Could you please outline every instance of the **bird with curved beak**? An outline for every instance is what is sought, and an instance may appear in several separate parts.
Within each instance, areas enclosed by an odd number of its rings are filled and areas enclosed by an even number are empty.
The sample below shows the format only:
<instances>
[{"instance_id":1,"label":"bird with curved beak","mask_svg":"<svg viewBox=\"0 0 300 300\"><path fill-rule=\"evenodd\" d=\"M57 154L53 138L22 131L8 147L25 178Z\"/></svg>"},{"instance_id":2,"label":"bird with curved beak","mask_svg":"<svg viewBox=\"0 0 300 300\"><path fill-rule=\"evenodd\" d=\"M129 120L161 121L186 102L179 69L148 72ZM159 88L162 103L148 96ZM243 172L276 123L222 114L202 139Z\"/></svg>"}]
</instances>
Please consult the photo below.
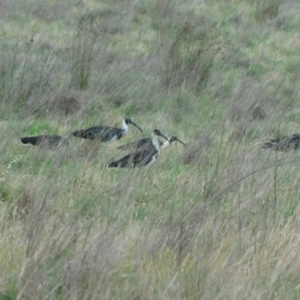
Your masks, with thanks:
<instances>
[{"instance_id":1,"label":"bird with curved beak","mask_svg":"<svg viewBox=\"0 0 300 300\"><path fill-rule=\"evenodd\" d=\"M86 139L95 140L95 139L99 140L103 142L112 141L118 140L126 135L128 132L129 127L127 126L130 124L134 125L136 127L143 133L142 129L135 123L129 118L125 118L122 122L122 128L118 128L104 125L105 126L96 126L81 130L76 131L70 134L76 137L80 137Z\"/></svg>"},{"instance_id":2,"label":"bird with curved beak","mask_svg":"<svg viewBox=\"0 0 300 300\"><path fill-rule=\"evenodd\" d=\"M117 149L122 150L130 150L128 149L135 150L140 150L144 148L148 147L152 145L152 141L151 137L149 138L144 138L125 145L123 145L117 148ZM159 140L159 142L158 140L161 149L163 149L167 147L176 141L182 144L186 147L185 143L175 136L171 136L167 141L163 142Z\"/></svg>"},{"instance_id":3,"label":"bird with curved beak","mask_svg":"<svg viewBox=\"0 0 300 300\"><path fill-rule=\"evenodd\" d=\"M142 149L135 152L129 154L118 160L114 161L107 165L108 168L126 168L143 167L147 167L155 163L160 153L160 146L157 137L160 136L164 138L168 141L169 141L167 137L161 133L158 129L154 129L151 135L151 143L149 146L145 147Z\"/></svg>"}]
</instances>

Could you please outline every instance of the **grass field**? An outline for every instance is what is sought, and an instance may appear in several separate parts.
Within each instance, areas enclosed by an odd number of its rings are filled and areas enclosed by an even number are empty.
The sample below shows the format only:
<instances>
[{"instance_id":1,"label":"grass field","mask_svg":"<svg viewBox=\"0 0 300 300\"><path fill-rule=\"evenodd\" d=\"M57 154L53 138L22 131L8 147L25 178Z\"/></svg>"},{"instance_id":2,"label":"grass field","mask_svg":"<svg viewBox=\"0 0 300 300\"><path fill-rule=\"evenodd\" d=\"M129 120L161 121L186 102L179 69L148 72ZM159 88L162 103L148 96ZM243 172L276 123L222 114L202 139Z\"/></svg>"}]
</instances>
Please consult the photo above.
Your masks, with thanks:
<instances>
[{"instance_id":1,"label":"grass field","mask_svg":"<svg viewBox=\"0 0 300 300\"><path fill-rule=\"evenodd\" d=\"M200 0L74 0L20 1L0 0L0 155L0 300L25 299L154 299L299 299L300 245L300 175L299 171L300 155L297 151L284 153L260 148L267 139L300 131L299 111L300 61L300 1ZM157 162L148 169L106 169L106 163L125 155L116 147L141 138L141 133L132 126L124 139L111 143L99 143L68 136L70 144L53 150L21 144L19 137L44 134L56 134L67 136L74 130L105 124L119 127L124 117L132 118L149 137L152 130L158 128L167 136L176 135L188 145L174 144L163 150Z\"/></svg>"}]
</instances>

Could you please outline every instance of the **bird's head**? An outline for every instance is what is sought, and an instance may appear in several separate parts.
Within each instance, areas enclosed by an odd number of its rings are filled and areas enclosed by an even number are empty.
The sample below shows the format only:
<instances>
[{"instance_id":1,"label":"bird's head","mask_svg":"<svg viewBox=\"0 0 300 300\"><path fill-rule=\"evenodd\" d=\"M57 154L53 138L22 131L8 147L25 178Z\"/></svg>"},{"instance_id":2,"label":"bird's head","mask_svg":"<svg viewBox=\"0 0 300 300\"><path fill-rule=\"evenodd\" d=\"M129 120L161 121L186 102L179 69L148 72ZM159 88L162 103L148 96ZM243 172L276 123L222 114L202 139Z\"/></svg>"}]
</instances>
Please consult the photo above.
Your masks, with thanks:
<instances>
[{"instance_id":1,"label":"bird's head","mask_svg":"<svg viewBox=\"0 0 300 300\"><path fill-rule=\"evenodd\" d=\"M169 141L170 144L170 140L163 134L162 134L160 130L156 129L153 131L153 133L154 135L163 137L164 138L168 141Z\"/></svg>"},{"instance_id":2,"label":"bird's head","mask_svg":"<svg viewBox=\"0 0 300 300\"><path fill-rule=\"evenodd\" d=\"M175 136L171 136L169 140L171 145L172 143L172 142L176 141L182 144L186 147L187 147L185 143L180 140L180 139Z\"/></svg>"},{"instance_id":3,"label":"bird's head","mask_svg":"<svg viewBox=\"0 0 300 300\"><path fill-rule=\"evenodd\" d=\"M135 123L129 118L125 118L124 121L127 125L130 124L131 124L138 128L141 132L143 135L143 130Z\"/></svg>"}]
</instances>

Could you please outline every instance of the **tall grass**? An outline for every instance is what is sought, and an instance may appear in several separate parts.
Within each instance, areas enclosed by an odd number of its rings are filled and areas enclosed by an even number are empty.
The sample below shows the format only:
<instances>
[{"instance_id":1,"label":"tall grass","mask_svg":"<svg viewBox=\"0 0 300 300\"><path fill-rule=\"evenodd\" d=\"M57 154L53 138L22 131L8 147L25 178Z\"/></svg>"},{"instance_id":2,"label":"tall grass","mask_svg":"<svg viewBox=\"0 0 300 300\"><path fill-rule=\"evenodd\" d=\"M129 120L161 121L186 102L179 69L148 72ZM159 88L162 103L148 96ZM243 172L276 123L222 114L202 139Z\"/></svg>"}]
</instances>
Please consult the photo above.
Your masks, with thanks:
<instances>
[{"instance_id":1,"label":"tall grass","mask_svg":"<svg viewBox=\"0 0 300 300\"><path fill-rule=\"evenodd\" d=\"M256 1L256 7L257 5L256 12L256 19L259 21L266 21L266 20L275 18L278 14L279 8L282 1L280 0L274 0L276 1L268 0L264 0L262 1Z\"/></svg>"},{"instance_id":2,"label":"tall grass","mask_svg":"<svg viewBox=\"0 0 300 300\"><path fill-rule=\"evenodd\" d=\"M299 82L298 69L299 62L297 45L298 27L286 26L284 32L269 22L255 23L256 7L246 1L215 1L211 3L183 1L90 1L81 2L70 0L65 8L54 1L47 1L50 11L43 9L43 5L32 0L29 4L18 2L3 6L1 13L13 36L17 27L22 32L24 24L34 24L34 36L26 31L14 38L5 37L1 41L0 82L1 111L0 130L1 134L0 209L0 299L295 299L299 298L299 217L299 153L277 153L261 149L262 143L270 137L297 132L299 105L297 99ZM111 143L101 143L68 137L70 145L55 150L23 145L19 142L19 136L52 133L67 136L75 129L104 124L119 126L124 116L133 118L148 134L156 127L168 136L176 135L187 144L187 148L175 143L163 150L157 162L149 169L125 170L108 170L105 166L110 160L123 156L116 146L140 138L132 127L124 140ZM299 7L291 1L280 8L285 15ZM297 15L293 13L289 24L300 24ZM17 25L15 21L16 12L20 12ZM54 16L59 6L61 12Z\"/></svg>"},{"instance_id":3,"label":"tall grass","mask_svg":"<svg viewBox=\"0 0 300 300\"><path fill-rule=\"evenodd\" d=\"M157 25L158 29L158 48L161 70L161 79L164 85L168 87L178 87L176 86L199 88L204 86L208 79L216 57L221 52L222 46L220 43L220 35L213 25L204 18L189 19L181 15L170 3L170 1L163 1L156 5L157 10L154 16L154 21Z\"/></svg>"},{"instance_id":4,"label":"tall grass","mask_svg":"<svg viewBox=\"0 0 300 300\"><path fill-rule=\"evenodd\" d=\"M71 85L79 90L83 90L87 89L90 75L91 71L91 67L94 55L94 49L96 42L96 40L99 34L95 25L97 21L97 17L93 14L86 14L79 19L77 26L77 31L72 44L72 57L71 80Z\"/></svg>"}]
</instances>

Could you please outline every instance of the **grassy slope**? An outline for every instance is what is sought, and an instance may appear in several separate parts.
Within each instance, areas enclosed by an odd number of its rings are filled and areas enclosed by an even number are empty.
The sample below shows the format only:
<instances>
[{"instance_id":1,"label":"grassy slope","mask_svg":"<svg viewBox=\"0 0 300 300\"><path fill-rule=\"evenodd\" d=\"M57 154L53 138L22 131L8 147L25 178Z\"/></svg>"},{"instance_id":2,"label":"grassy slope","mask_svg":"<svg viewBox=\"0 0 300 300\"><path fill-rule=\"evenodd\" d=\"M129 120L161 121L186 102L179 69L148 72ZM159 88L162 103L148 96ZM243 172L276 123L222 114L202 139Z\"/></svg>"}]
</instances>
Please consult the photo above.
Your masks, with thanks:
<instances>
[{"instance_id":1,"label":"grassy slope","mask_svg":"<svg viewBox=\"0 0 300 300\"><path fill-rule=\"evenodd\" d=\"M268 137L297 132L299 128L298 86L300 82L299 35L299 3L292 1L281 5L277 15L264 21L258 18L260 12L251 1L193 1L177 1L168 7L168 1L103 1L31 1L0 1L1 49L0 63L1 131L0 224L0 299L276 299L299 298L299 252L300 240L298 236L299 188L298 153L277 154L259 150L261 143ZM123 155L115 149L117 145L139 138L140 134L133 127L124 141L113 144L97 144L70 138L71 146L53 152L20 145L18 136L51 133L65 135L76 129L98 124L119 125L124 116L131 117L149 134L154 127L169 135L175 134L189 145L185 151L180 144L167 148L154 166L146 170L105 170L106 162ZM263 118L253 118L253 113L263 109Z\"/></svg>"}]
</instances>

